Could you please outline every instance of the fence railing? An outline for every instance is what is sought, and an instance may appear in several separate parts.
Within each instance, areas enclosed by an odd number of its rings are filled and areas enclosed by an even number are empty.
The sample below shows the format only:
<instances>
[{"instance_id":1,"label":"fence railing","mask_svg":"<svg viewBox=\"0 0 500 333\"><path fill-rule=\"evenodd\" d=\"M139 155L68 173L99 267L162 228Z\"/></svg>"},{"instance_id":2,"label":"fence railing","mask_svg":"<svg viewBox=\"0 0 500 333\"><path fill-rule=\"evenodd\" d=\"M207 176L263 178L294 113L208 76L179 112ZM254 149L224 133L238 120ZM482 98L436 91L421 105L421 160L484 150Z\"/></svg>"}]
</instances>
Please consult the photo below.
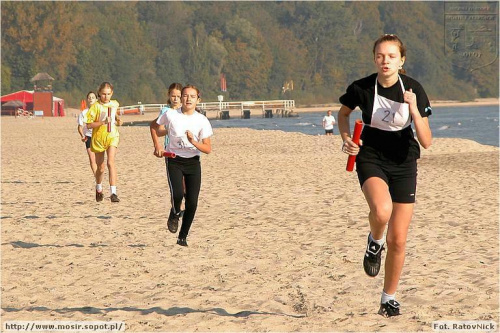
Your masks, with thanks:
<instances>
[{"instance_id":1,"label":"fence railing","mask_svg":"<svg viewBox=\"0 0 500 333\"><path fill-rule=\"evenodd\" d=\"M261 111L263 117L267 117L270 115L275 114L282 117L287 116L293 112L295 107L295 100L270 100L268 101L246 101L224 102L203 102L198 104L198 108L208 117L213 118L222 118L227 113L231 111L240 111L242 118L245 110L257 110ZM119 114L143 114L147 112L155 112L157 113L168 104L136 104L138 105L123 106L119 108Z\"/></svg>"}]
</instances>

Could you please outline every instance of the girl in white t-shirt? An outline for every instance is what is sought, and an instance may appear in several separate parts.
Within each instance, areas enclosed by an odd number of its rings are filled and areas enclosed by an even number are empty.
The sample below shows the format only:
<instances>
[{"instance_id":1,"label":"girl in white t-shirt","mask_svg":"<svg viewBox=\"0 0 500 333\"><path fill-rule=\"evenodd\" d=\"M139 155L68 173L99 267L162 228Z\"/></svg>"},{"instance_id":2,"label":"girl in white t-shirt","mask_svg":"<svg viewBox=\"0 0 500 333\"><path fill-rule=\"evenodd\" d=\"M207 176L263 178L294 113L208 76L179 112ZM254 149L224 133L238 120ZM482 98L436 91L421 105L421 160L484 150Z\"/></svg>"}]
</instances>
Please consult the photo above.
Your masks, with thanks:
<instances>
[{"instance_id":1,"label":"girl in white t-shirt","mask_svg":"<svg viewBox=\"0 0 500 333\"><path fill-rule=\"evenodd\" d=\"M85 143L87 153L89 158L90 166L92 170L94 177L96 172L97 166L95 157L95 153L91 151L91 145L92 129L88 128L86 122L86 117L90 107L97 101L97 95L91 90L86 97L88 105L88 108L84 109L79 115L77 120L78 124L77 130L81 137L81 141Z\"/></svg>"},{"instance_id":2,"label":"girl in white t-shirt","mask_svg":"<svg viewBox=\"0 0 500 333\"><path fill-rule=\"evenodd\" d=\"M175 158L168 158L167 169L167 174L171 195L171 202L172 206L167 224L169 231L173 233L177 232L180 217L182 199L185 199L185 209L182 219L182 225L178 235L177 244L183 246L187 246L187 237L197 208L198 198L201 186L201 174L200 157L201 153L209 154L211 150L211 142L210 137L214 134L211 125L207 118L195 110L196 106L200 99L200 92L195 86L187 85L181 90L181 97L182 107L177 109L169 109L150 125L152 138L155 148L154 155L161 158L165 150L176 154ZM165 148L158 140L158 134L161 125L165 126L169 140L168 144ZM185 194L183 187L183 178L185 183Z\"/></svg>"}]
</instances>

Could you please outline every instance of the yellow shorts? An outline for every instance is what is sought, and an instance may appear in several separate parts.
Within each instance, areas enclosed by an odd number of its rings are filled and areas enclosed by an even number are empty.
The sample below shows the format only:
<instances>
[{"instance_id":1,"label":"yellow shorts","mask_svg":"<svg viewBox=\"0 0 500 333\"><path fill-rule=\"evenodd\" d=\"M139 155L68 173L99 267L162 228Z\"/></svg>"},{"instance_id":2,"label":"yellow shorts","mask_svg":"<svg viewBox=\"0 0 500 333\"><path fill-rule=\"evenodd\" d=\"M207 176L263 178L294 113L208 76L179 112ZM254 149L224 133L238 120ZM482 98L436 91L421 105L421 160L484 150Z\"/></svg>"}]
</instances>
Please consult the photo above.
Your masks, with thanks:
<instances>
[{"instance_id":1,"label":"yellow shorts","mask_svg":"<svg viewBox=\"0 0 500 333\"><path fill-rule=\"evenodd\" d=\"M106 131L99 131L92 136L91 147L91 151L97 153L106 151L110 146L113 146L117 148L119 143L119 137L118 133L109 133Z\"/></svg>"}]
</instances>

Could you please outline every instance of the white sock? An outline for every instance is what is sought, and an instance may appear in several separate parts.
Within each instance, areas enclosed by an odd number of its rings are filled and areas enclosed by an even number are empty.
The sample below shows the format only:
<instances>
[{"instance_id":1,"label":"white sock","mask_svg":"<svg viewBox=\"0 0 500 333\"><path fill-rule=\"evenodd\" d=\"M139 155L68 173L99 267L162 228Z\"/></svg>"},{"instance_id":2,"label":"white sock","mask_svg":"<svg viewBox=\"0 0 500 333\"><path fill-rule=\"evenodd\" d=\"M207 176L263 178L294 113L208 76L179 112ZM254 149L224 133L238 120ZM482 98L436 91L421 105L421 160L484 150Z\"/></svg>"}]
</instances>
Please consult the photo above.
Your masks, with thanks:
<instances>
[{"instance_id":1,"label":"white sock","mask_svg":"<svg viewBox=\"0 0 500 333\"><path fill-rule=\"evenodd\" d=\"M395 293L391 295L387 294L383 289L381 297L381 304L385 304L386 303L390 300L395 300Z\"/></svg>"},{"instance_id":2,"label":"white sock","mask_svg":"<svg viewBox=\"0 0 500 333\"><path fill-rule=\"evenodd\" d=\"M116 194L116 186L110 186L110 190L111 194Z\"/></svg>"},{"instance_id":3,"label":"white sock","mask_svg":"<svg viewBox=\"0 0 500 333\"><path fill-rule=\"evenodd\" d=\"M369 237L370 241L372 241L380 245L384 245L385 241L385 237L381 237L383 238L379 240L376 240L373 238L371 233L370 232Z\"/></svg>"},{"instance_id":4,"label":"white sock","mask_svg":"<svg viewBox=\"0 0 500 333\"><path fill-rule=\"evenodd\" d=\"M96 184L96 191L98 192L102 192L103 190L102 184Z\"/></svg>"}]
</instances>

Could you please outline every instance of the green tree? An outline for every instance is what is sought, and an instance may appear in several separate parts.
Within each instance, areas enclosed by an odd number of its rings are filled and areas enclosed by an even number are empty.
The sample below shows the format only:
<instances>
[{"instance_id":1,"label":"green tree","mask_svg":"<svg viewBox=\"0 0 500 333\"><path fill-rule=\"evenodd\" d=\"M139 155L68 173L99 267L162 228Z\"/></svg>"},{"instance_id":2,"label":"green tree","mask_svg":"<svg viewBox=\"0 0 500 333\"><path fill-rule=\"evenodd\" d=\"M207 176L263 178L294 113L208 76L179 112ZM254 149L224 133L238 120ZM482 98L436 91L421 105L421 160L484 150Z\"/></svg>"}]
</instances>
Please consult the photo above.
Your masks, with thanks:
<instances>
[{"instance_id":1,"label":"green tree","mask_svg":"<svg viewBox=\"0 0 500 333\"><path fill-rule=\"evenodd\" d=\"M1 83L1 90L4 91L10 91L11 89L11 72L10 67L6 65L2 65L1 68L1 78L2 76Z\"/></svg>"},{"instance_id":2,"label":"green tree","mask_svg":"<svg viewBox=\"0 0 500 333\"><path fill-rule=\"evenodd\" d=\"M24 89L31 85L29 79L38 72L47 72L56 79L55 87L62 86L68 72L69 67L77 63L77 57L78 45L89 46L94 29L85 26L84 17L81 10L82 6L74 2L4 2L2 6L2 62L6 62L12 68L12 89Z\"/></svg>"},{"instance_id":3,"label":"green tree","mask_svg":"<svg viewBox=\"0 0 500 333\"><path fill-rule=\"evenodd\" d=\"M225 33L225 47L228 52L227 64L224 65L224 70L227 74L228 91L230 91L232 98L243 99L252 99L263 98L266 94L264 88L269 78L269 72L272 65L272 56L268 46L256 28L247 20L237 16L226 24Z\"/></svg>"},{"instance_id":4,"label":"green tree","mask_svg":"<svg viewBox=\"0 0 500 333\"><path fill-rule=\"evenodd\" d=\"M54 89L57 95L66 98L67 104L78 106L79 100L90 90L95 90L102 81L111 81L115 86L115 93L121 104L166 101L166 88L171 82L191 83L200 86L205 101L215 100L220 91L219 80L221 72L226 74L229 99L256 99L295 98L297 103L334 103L351 82L374 71L372 49L374 40L384 33L397 33L408 48L405 70L423 84L431 99L453 99L468 100L479 97L498 97L498 59L488 66L471 70L456 67L448 58L443 26L444 4L439 2L225 2L136 1L132 2L26 2L6 1L1 6L1 35L2 93L32 88L31 78L38 72L47 72L55 78ZM294 90L283 96L281 88L289 80L294 80ZM497 40L490 43L497 48Z\"/></svg>"}]
</instances>

